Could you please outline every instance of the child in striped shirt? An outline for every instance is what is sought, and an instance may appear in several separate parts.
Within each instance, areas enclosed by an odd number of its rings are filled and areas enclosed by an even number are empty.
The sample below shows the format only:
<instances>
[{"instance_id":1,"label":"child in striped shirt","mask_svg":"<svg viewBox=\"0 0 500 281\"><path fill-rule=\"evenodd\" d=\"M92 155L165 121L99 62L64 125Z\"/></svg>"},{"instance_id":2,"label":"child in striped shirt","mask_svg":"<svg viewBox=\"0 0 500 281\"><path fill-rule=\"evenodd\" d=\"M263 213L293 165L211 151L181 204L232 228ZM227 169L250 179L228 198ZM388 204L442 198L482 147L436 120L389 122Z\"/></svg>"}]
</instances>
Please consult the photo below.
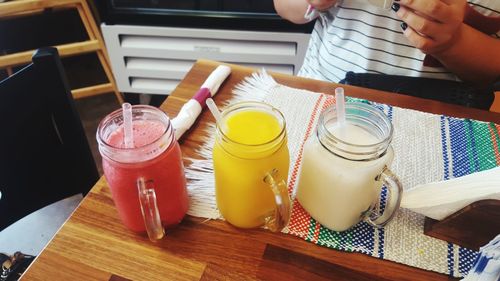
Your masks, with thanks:
<instances>
[{"instance_id":1,"label":"child in striped shirt","mask_svg":"<svg viewBox=\"0 0 500 281\"><path fill-rule=\"evenodd\" d=\"M304 15L309 4L321 13L312 33L308 49L299 76L336 82L344 78L346 72L390 74L466 81L484 85L497 81L500 77L500 0L472 0L468 3L464 0L394 0L391 11L372 5L366 0L274 0L276 10L282 17L295 23L302 24L308 21Z\"/></svg>"}]
</instances>

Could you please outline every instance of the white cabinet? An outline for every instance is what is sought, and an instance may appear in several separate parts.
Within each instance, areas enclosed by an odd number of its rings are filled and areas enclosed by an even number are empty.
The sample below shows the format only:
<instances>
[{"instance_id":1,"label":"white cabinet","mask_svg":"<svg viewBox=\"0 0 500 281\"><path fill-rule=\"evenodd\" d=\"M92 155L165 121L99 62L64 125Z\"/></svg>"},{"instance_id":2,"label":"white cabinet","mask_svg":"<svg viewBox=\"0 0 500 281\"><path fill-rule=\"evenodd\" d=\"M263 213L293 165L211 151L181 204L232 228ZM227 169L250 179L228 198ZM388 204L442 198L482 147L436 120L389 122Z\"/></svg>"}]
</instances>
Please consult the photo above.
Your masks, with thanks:
<instances>
[{"instance_id":1,"label":"white cabinet","mask_svg":"<svg viewBox=\"0 0 500 281\"><path fill-rule=\"evenodd\" d=\"M102 31L117 84L121 92L152 94L169 94L181 80L196 60L202 58L243 65L289 74L296 74L302 63L308 44L310 34L287 32L248 31L163 27L124 25L110 25L102 24Z\"/></svg>"}]
</instances>

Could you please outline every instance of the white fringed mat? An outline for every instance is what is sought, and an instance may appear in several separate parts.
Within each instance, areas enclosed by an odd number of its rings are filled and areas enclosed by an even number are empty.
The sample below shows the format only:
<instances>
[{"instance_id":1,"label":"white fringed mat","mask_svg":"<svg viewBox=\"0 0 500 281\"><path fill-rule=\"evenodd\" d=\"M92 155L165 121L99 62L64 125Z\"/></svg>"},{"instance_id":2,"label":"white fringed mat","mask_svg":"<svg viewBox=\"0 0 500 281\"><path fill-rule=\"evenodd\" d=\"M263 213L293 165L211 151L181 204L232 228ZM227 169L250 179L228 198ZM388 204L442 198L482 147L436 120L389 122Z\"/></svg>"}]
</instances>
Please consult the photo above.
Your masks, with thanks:
<instances>
[{"instance_id":1,"label":"white fringed mat","mask_svg":"<svg viewBox=\"0 0 500 281\"><path fill-rule=\"evenodd\" d=\"M497 142L499 126L489 123L450 117L372 103L386 113L392 121L395 131L392 145L396 154L391 168L399 177L405 189L421 184L451 178L494 167L500 162ZM337 232L326 229L313 220L295 199L294 201L291 222L283 232L298 236L313 243L339 250L360 252L375 257L389 260L458 277L466 275L478 253L425 235L423 231L424 217L420 215L404 209L399 210L394 218L385 228L376 229L363 222L347 231ZM263 71L245 79L234 91L234 97L230 102L255 100L265 102L279 109L286 118L290 157L289 189L294 197L301 160L302 146L309 135L314 131L319 115L323 109L334 102L334 97L322 94L288 87L277 83ZM216 207L212 158L213 137L215 129L213 125L208 128L207 140L197 151L201 159L188 159L193 163L186 167L186 173L191 202L188 214L199 217L214 219L222 218Z\"/></svg>"}]
</instances>

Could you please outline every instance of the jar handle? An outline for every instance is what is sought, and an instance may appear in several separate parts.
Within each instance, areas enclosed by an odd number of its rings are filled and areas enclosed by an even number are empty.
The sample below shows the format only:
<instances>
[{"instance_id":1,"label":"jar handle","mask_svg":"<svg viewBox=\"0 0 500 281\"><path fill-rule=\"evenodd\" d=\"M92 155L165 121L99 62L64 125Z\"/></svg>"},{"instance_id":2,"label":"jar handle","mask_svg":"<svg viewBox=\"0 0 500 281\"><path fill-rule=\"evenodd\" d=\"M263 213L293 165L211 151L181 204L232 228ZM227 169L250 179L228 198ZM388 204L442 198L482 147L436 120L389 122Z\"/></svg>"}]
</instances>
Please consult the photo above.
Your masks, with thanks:
<instances>
[{"instance_id":1,"label":"jar handle","mask_svg":"<svg viewBox=\"0 0 500 281\"><path fill-rule=\"evenodd\" d=\"M386 225L394 216L396 212L399 208L402 197L403 191L402 185L400 181L396 175L386 166L377 180L381 179L385 185L388 189L389 195L389 199L387 204L383 213L374 219L367 215L367 222L373 226L378 227L382 227ZM379 205L380 203L375 204Z\"/></svg>"},{"instance_id":2,"label":"jar handle","mask_svg":"<svg viewBox=\"0 0 500 281\"><path fill-rule=\"evenodd\" d=\"M146 230L149 238L153 243L163 238L165 234L164 229L162 225L158 208L157 203L156 196L154 188L154 181L152 180L145 181L144 177L140 177L137 181L137 185L142 216L145 224Z\"/></svg>"},{"instance_id":3,"label":"jar handle","mask_svg":"<svg viewBox=\"0 0 500 281\"><path fill-rule=\"evenodd\" d=\"M291 214L291 208L290 210L291 201L288 193L286 181L280 177L277 169L274 169L265 175L264 180L270 187L273 193L276 205L273 213L265 218L265 226L270 230L274 232L278 232L282 230L289 222Z\"/></svg>"}]
</instances>

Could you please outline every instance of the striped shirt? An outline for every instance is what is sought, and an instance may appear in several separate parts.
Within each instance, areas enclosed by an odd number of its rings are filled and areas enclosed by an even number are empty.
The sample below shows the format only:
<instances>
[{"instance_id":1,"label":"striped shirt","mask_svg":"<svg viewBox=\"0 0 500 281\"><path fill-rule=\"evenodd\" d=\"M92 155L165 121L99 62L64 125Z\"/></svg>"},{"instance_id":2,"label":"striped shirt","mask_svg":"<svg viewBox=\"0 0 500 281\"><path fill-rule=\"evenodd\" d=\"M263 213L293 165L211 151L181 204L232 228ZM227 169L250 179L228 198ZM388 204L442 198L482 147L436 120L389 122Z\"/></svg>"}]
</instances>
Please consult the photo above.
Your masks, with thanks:
<instances>
[{"instance_id":1,"label":"striped shirt","mask_svg":"<svg viewBox=\"0 0 500 281\"><path fill-rule=\"evenodd\" d=\"M454 80L459 80L456 76L442 67L429 67L423 65L425 54L411 45L404 35L400 25L401 21L392 10L388 11L369 4L365 1L353 0L340 0L337 5L319 17L313 30L303 65L298 74L300 76L316 79L337 82L345 77L345 73L349 71L360 73L372 73L411 76L425 77ZM480 13L489 16L500 16L500 0L469 0L469 4ZM500 38L500 32L493 36Z\"/></svg>"}]
</instances>

